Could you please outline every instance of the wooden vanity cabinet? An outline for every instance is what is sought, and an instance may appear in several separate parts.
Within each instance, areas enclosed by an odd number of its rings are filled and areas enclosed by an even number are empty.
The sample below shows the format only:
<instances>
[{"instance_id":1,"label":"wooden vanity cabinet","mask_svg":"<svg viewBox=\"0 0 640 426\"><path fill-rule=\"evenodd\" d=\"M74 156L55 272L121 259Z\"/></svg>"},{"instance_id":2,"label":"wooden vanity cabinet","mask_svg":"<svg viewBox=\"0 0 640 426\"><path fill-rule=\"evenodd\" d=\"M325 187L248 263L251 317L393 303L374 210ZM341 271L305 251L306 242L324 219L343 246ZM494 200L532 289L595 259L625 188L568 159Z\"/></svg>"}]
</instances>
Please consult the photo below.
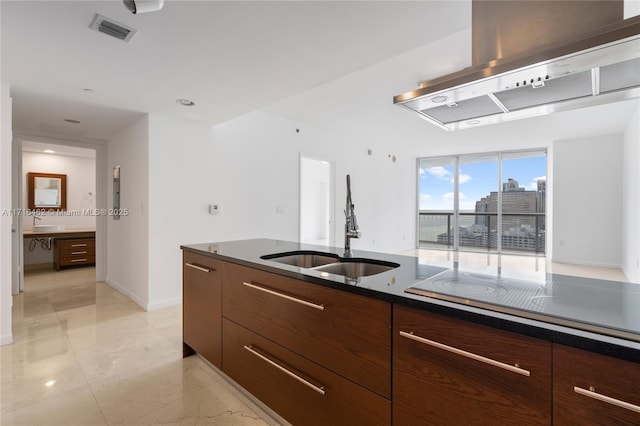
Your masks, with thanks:
<instances>
[{"instance_id":1,"label":"wooden vanity cabinet","mask_svg":"<svg viewBox=\"0 0 640 426\"><path fill-rule=\"evenodd\" d=\"M95 265L95 237L74 238L54 238L54 268L59 271L62 267L84 265Z\"/></svg>"},{"instance_id":2,"label":"wooden vanity cabinet","mask_svg":"<svg viewBox=\"0 0 640 426\"><path fill-rule=\"evenodd\" d=\"M226 263L223 284L223 316L264 337L386 398L391 399L391 303L333 289L291 278L233 264Z\"/></svg>"},{"instance_id":3,"label":"wooden vanity cabinet","mask_svg":"<svg viewBox=\"0 0 640 426\"><path fill-rule=\"evenodd\" d=\"M385 426L391 424L391 402L377 394L261 336L225 318L223 322L223 358L224 372L235 381L292 424L309 426L342 425Z\"/></svg>"},{"instance_id":4,"label":"wooden vanity cabinet","mask_svg":"<svg viewBox=\"0 0 640 426\"><path fill-rule=\"evenodd\" d=\"M183 255L183 328L184 356L191 355L194 351L198 353L218 368L222 368L222 316L221 271L222 263L215 259L185 251Z\"/></svg>"},{"instance_id":5,"label":"wooden vanity cabinet","mask_svg":"<svg viewBox=\"0 0 640 426\"><path fill-rule=\"evenodd\" d=\"M551 425L552 394L551 368L552 348L549 342L403 306L394 305L393 355L393 425L427 424L432 425Z\"/></svg>"},{"instance_id":6,"label":"wooden vanity cabinet","mask_svg":"<svg viewBox=\"0 0 640 426\"><path fill-rule=\"evenodd\" d=\"M640 425L640 364L561 345L553 344L553 374L554 378L553 391L554 400L553 409L554 425Z\"/></svg>"}]
</instances>

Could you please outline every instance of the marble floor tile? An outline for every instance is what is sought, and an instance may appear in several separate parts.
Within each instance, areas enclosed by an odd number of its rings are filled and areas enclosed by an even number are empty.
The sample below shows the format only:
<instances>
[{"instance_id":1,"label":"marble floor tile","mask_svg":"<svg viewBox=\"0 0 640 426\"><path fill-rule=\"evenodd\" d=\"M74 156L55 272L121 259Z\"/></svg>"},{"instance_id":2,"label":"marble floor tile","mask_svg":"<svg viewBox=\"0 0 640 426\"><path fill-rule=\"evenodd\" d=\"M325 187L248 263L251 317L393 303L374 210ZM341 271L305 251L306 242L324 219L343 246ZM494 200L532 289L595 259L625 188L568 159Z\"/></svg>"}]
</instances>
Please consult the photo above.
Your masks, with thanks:
<instances>
[{"instance_id":1,"label":"marble floor tile","mask_svg":"<svg viewBox=\"0 0 640 426\"><path fill-rule=\"evenodd\" d=\"M130 419L130 424L135 424L140 426L153 425L197 426L206 425L230 426L259 425L268 426L268 423L237 398L225 390L221 383L216 382L203 389L166 405L161 409Z\"/></svg>"},{"instance_id":2,"label":"marble floor tile","mask_svg":"<svg viewBox=\"0 0 640 426\"><path fill-rule=\"evenodd\" d=\"M44 341L37 341L19 342L12 345L2 347L0 363L0 406L1 410L16 409L67 391L89 385L77 359L71 351L65 336ZM45 352L44 348L49 348Z\"/></svg>"},{"instance_id":3,"label":"marble floor tile","mask_svg":"<svg viewBox=\"0 0 640 426\"><path fill-rule=\"evenodd\" d=\"M14 297L13 316L14 343L0 348L0 426L19 426L164 425L272 425L279 424L234 388L213 368L197 356L182 358L182 306L176 305L147 313L127 297L105 283L95 282L95 268L81 268L54 272L33 272L25 275L25 291Z\"/></svg>"},{"instance_id":4,"label":"marble floor tile","mask_svg":"<svg viewBox=\"0 0 640 426\"><path fill-rule=\"evenodd\" d=\"M108 425L88 385L86 386L43 399L13 410L1 410L0 415L0 424L12 426L37 426L104 426Z\"/></svg>"}]
</instances>

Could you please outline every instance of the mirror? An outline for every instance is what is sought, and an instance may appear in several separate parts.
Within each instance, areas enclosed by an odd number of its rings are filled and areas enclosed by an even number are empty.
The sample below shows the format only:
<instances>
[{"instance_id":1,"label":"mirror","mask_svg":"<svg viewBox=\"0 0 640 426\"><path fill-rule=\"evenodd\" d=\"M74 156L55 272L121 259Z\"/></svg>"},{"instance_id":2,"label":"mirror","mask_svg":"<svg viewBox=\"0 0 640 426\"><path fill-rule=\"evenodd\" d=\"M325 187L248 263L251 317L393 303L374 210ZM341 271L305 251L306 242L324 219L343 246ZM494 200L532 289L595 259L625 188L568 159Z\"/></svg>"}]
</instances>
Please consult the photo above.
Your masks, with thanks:
<instances>
[{"instance_id":1,"label":"mirror","mask_svg":"<svg viewBox=\"0 0 640 426\"><path fill-rule=\"evenodd\" d=\"M66 175L62 174L40 173L28 172L28 201L29 209L34 210L38 209L51 210L66 210L66 200L67 196L66 189Z\"/></svg>"}]
</instances>

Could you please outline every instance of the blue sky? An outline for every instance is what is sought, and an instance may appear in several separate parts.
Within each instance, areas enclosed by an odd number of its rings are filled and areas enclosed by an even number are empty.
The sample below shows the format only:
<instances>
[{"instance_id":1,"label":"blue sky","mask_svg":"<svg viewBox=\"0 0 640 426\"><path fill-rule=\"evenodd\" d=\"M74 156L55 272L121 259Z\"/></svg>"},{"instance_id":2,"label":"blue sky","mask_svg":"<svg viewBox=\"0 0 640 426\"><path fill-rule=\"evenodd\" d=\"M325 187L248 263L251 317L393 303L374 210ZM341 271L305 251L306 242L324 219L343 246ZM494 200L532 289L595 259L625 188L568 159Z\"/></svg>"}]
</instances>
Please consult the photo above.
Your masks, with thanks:
<instances>
[{"instance_id":1,"label":"blue sky","mask_svg":"<svg viewBox=\"0 0 640 426\"><path fill-rule=\"evenodd\" d=\"M453 165L437 165L429 159L428 167L421 166L419 184L420 195L419 200L421 210L453 210L453 177L454 169ZM498 170L497 161L490 161L470 163L461 158L460 171L460 210L474 210L476 201L498 189ZM529 190L536 190L536 180L541 177L546 177L546 156L511 159L503 159L502 170L503 183L509 178L517 180L521 186Z\"/></svg>"}]
</instances>

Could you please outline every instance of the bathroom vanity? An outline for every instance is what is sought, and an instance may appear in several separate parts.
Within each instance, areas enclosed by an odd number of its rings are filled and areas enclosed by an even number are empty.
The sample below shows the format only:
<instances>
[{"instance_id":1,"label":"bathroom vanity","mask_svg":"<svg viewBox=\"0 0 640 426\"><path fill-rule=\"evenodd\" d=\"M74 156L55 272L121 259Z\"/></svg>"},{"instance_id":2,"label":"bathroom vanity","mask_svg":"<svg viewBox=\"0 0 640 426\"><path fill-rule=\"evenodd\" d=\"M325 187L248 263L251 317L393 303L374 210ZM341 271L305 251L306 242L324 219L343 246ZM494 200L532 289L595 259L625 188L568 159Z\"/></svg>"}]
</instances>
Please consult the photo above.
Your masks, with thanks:
<instances>
[{"instance_id":1,"label":"bathroom vanity","mask_svg":"<svg viewBox=\"0 0 640 426\"><path fill-rule=\"evenodd\" d=\"M46 245L49 246L53 254L53 265L56 270L66 267L82 265L87 266L95 264L95 229L67 229L69 230L51 231L44 232L34 231L24 231L23 235L25 242L25 246L28 247L29 242L34 239L46 241Z\"/></svg>"},{"instance_id":2,"label":"bathroom vanity","mask_svg":"<svg viewBox=\"0 0 640 426\"><path fill-rule=\"evenodd\" d=\"M408 288L424 289L424 283L448 273L448 269L421 263L418 258L358 251L345 260L341 249L274 240L260 239L183 246L184 356L196 352L292 424L318 425L335 424L389 425L420 424L640 424L640 394L636 391L640 378L640 323L633 312L624 310L614 301L588 299L593 280L585 279L584 291L575 295L574 309L564 318L551 317L534 294L536 312L532 316L525 306L506 307L504 299L480 301L476 307L470 299L458 301L450 295L409 293ZM568 303L566 290L582 278L554 276L550 293L543 295L556 303ZM623 293L629 303L640 301L640 291L634 285L622 286L602 281L614 300ZM585 322L583 316L591 308L595 323ZM615 316L613 324L601 319ZM527 282L509 283L520 288ZM549 313L558 307L551 302ZM602 309L618 309L603 314Z\"/></svg>"}]
</instances>

